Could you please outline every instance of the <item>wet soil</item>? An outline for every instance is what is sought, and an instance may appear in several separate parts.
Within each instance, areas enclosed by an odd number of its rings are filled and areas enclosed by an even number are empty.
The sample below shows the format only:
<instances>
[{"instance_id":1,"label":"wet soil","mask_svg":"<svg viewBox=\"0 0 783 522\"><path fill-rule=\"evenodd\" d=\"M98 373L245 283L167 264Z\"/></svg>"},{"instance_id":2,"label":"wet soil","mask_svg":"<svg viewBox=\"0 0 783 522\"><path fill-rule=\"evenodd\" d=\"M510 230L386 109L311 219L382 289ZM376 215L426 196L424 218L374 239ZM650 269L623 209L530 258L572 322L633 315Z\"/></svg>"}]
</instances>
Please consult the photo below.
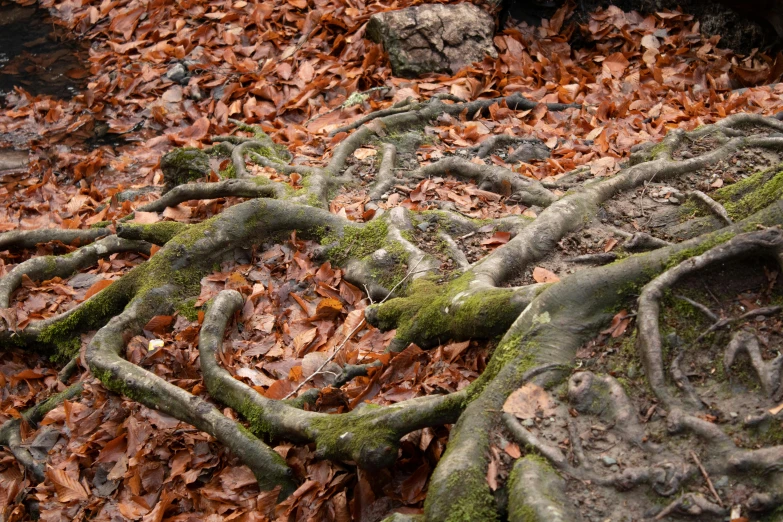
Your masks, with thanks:
<instances>
[{"instance_id":1,"label":"wet soil","mask_svg":"<svg viewBox=\"0 0 783 522\"><path fill-rule=\"evenodd\" d=\"M5 98L16 86L34 95L42 94L65 98L69 98L78 93L90 72L84 66L87 59L87 52L85 47L73 39L66 39L64 30L59 29L45 10L21 6L11 2L0 1L0 105L4 104Z\"/></svg>"}]
</instances>

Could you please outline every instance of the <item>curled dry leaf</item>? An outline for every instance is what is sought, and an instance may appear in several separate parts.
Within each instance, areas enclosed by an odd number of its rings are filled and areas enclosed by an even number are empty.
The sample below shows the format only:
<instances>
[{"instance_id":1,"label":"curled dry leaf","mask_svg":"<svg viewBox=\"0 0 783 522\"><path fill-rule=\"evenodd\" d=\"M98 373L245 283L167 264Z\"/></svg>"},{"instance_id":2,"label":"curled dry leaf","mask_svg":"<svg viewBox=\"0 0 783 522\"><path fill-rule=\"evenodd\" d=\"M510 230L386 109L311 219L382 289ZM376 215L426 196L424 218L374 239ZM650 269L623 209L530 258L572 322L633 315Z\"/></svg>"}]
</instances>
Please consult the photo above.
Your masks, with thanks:
<instances>
[{"instance_id":1,"label":"curled dry leaf","mask_svg":"<svg viewBox=\"0 0 783 522\"><path fill-rule=\"evenodd\" d=\"M533 279L538 283L551 283L560 281L560 278L553 272L547 269L540 267L535 267L532 274Z\"/></svg>"},{"instance_id":2,"label":"curled dry leaf","mask_svg":"<svg viewBox=\"0 0 783 522\"><path fill-rule=\"evenodd\" d=\"M503 407L503 411L512 414L521 419L535 418L538 411L544 416L549 416L555 413L556 406L551 399L547 391L541 387L533 383L528 383L523 386L512 393L507 399Z\"/></svg>"}]
</instances>

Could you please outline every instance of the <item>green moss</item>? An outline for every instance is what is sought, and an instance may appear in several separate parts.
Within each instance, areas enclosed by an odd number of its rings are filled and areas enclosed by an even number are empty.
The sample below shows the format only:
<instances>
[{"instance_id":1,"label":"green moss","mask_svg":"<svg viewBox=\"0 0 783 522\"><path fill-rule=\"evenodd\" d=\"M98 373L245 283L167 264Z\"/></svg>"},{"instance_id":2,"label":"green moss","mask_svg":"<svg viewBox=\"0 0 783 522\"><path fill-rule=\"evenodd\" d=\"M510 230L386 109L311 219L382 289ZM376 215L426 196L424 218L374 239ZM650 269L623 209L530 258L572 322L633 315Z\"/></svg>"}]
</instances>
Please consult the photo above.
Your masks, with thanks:
<instances>
[{"instance_id":1,"label":"green moss","mask_svg":"<svg viewBox=\"0 0 783 522\"><path fill-rule=\"evenodd\" d=\"M172 150L161 158L161 168L163 172L166 189L169 190L174 187L209 175L211 168L209 164L209 156L203 151L199 149L190 147L185 147Z\"/></svg>"},{"instance_id":2,"label":"green moss","mask_svg":"<svg viewBox=\"0 0 783 522\"><path fill-rule=\"evenodd\" d=\"M129 223L122 225L127 237L147 241L157 245L164 245L172 238L187 228L190 225L175 221L161 221L156 223L146 224L141 224Z\"/></svg>"},{"instance_id":3,"label":"green moss","mask_svg":"<svg viewBox=\"0 0 783 522\"><path fill-rule=\"evenodd\" d=\"M343 460L364 460L384 447L393 449L398 447L400 435L393 430L384 423L377 420L386 413L381 409L369 409L365 408L361 411L351 414L335 415L313 418L310 422L316 436L316 442L319 453L332 458L339 458ZM387 451L390 466L397 457L397 451Z\"/></svg>"},{"instance_id":4,"label":"green moss","mask_svg":"<svg viewBox=\"0 0 783 522\"><path fill-rule=\"evenodd\" d=\"M131 295L130 285L122 278L92 297L61 319L42 329L37 337L37 342L55 347L54 360L64 362L78 355L81 345L79 332L96 329L104 325L107 319L121 312Z\"/></svg>"},{"instance_id":5,"label":"green moss","mask_svg":"<svg viewBox=\"0 0 783 522\"><path fill-rule=\"evenodd\" d=\"M471 473L456 473L447 478L447 486L450 491L458 490L464 493L454 503L446 518L446 522L472 522L479 521L486 522L497 521L498 517L495 500L484 477L479 477Z\"/></svg>"},{"instance_id":6,"label":"green moss","mask_svg":"<svg viewBox=\"0 0 783 522\"><path fill-rule=\"evenodd\" d=\"M123 396L139 402L149 407L157 408L159 400L157 394L141 389L137 389L131 386L124 380L110 371L100 369L95 367L90 367L91 373L97 378L110 390Z\"/></svg>"},{"instance_id":7,"label":"green moss","mask_svg":"<svg viewBox=\"0 0 783 522\"><path fill-rule=\"evenodd\" d=\"M728 186L717 190L714 196L715 200L722 204L733 220L741 220L768 206L775 201L783 198L783 172L780 165L765 171L758 172L747 178Z\"/></svg>"},{"instance_id":8,"label":"green moss","mask_svg":"<svg viewBox=\"0 0 783 522\"><path fill-rule=\"evenodd\" d=\"M362 225L349 225L344 228L342 237L332 233L322 239L323 244L328 245L327 257L336 265L341 265L351 257L361 259L381 248L387 243L388 225L384 219L379 218Z\"/></svg>"},{"instance_id":9,"label":"green moss","mask_svg":"<svg viewBox=\"0 0 783 522\"><path fill-rule=\"evenodd\" d=\"M101 221L91 225L90 228L93 229L104 228L109 226L113 223L110 221Z\"/></svg>"},{"instance_id":10,"label":"green moss","mask_svg":"<svg viewBox=\"0 0 783 522\"><path fill-rule=\"evenodd\" d=\"M179 302L175 309L184 317L188 320L192 322L197 321L198 317L199 309L194 306L197 299L196 297L193 297Z\"/></svg>"},{"instance_id":11,"label":"green moss","mask_svg":"<svg viewBox=\"0 0 783 522\"><path fill-rule=\"evenodd\" d=\"M233 179L237 177L236 173L236 169L233 163L229 162L228 166L224 169L220 170L218 173L220 179Z\"/></svg>"},{"instance_id":12,"label":"green moss","mask_svg":"<svg viewBox=\"0 0 783 522\"><path fill-rule=\"evenodd\" d=\"M722 233L713 235L707 240L703 241L693 248L685 249L675 253L670 257L665 266L666 270L672 268L678 265L684 261L693 257L700 255L713 248L731 239L736 235L732 232L724 232Z\"/></svg>"},{"instance_id":13,"label":"green moss","mask_svg":"<svg viewBox=\"0 0 783 522\"><path fill-rule=\"evenodd\" d=\"M662 153L667 150L668 150L669 146L664 142L660 142L654 146L649 149L648 154L648 160L650 161L654 160Z\"/></svg>"}]
</instances>

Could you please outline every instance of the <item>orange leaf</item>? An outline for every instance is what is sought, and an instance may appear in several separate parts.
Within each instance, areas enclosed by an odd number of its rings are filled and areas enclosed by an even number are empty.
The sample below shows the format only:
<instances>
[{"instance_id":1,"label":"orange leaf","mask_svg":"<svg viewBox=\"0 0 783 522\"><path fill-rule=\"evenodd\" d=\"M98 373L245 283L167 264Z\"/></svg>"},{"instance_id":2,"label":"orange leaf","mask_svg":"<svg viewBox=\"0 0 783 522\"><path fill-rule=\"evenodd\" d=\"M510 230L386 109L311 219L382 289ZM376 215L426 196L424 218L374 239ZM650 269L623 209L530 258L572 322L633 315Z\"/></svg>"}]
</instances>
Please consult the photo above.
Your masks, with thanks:
<instances>
[{"instance_id":1,"label":"orange leaf","mask_svg":"<svg viewBox=\"0 0 783 522\"><path fill-rule=\"evenodd\" d=\"M544 268L540 267L535 267L532 274L533 279L538 283L551 283L560 281L560 278L553 272Z\"/></svg>"},{"instance_id":2,"label":"orange leaf","mask_svg":"<svg viewBox=\"0 0 783 522\"><path fill-rule=\"evenodd\" d=\"M164 331L172 324L173 320L173 316L165 315L154 316L145 326L144 329L155 333L160 333Z\"/></svg>"},{"instance_id":3,"label":"orange leaf","mask_svg":"<svg viewBox=\"0 0 783 522\"><path fill-rule=\"evenodd\" d=\"M88 500L89 494L84 487L78 480L78 478L69 475L67 471L53 468L49 465L46 472L47 476L55 486L55 490L59 501L65 503L75 500Z\"/></svg>"},{"instance_id":4,"label":"orange leaf","mask_svg":"<svg viewBox=\"0 0 783 522\"><path fill-rule=\"evenodd\" d=\"M607 253L609 252L617 245L618 241L613 238L611 238L606 241L604 248L604 252Z\"/></svg>"},{"instance_id":5,"label":"orange leaf","mask_svg":"<svg viewBox=\"0 0 783 522\"><path fill-rule=\"evenodd\" d=\"M315 315L308 317L308 321L323 320L330 320L337 316L342 310L342 304L339 300L331 298L325 298L320 301L317 306Z\"/></svg>"},{"instance_id":6,"label":"orange leaf","mask_svg":"<svg viewBox=\"0 0 783 522\"><path fill-rule=\"evenodd\" d=\"M496 246L506 244L510 239L511 234L509 232L497 231L489 238L481 241L481 246Z\"/></svg>"},{"instance_id":7,"label":"orange leaf","mask_svg":"<svg viewBox=\"0 0 783 522\"><path fill-rule=\"evenodd\" d=\"M91 286L87 291L83 299L86 300L111 285L114 282L111 280L102 279Z\"/></svg>"}]
</instances>

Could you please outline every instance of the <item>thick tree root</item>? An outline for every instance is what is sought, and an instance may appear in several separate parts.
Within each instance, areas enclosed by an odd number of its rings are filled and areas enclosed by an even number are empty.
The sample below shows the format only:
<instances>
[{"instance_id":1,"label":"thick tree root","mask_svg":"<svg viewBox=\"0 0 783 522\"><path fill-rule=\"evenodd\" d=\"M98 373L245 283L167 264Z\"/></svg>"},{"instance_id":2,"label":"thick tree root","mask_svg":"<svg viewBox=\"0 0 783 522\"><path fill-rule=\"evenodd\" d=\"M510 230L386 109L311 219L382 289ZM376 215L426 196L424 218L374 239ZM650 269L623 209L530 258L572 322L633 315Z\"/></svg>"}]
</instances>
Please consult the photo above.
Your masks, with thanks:
<instances>
[{"instance_id":1,"label":"thick tree root","mask_svg":"<svg viewBox=\"0 0 783 522\"><path fill-rule=\"evenodd\" d=\"M527 456L516 461L509 480L509 522L577 522L583 520L578 512L565 496L565 482L543 459Z\"/></svg>"},{"instance_id":2,"label":"thick tree root","mask_svg":"<svg viewBox=\"0 0 783 522\"><path fill-rule=\"evenodd\" d=\"M783 233L777 229L767 229L760 231L737 235L728 241L700 255L686 260L662 274L645 286L639 298L638 319L639 336L638 347L644 361L648 382L656 395L666 406L674 406L679 403L668 391L665 385L665 377L663 365L662 344L659 327L660 301L665 290L670 288L683 277L717 262L721 262L740 256L765 252L777 256L783 247Z\"/></svg>"},{"instance_id":3,"label":"thick tree root","mask_svg":"<svg viewBox=\"0 0 783 522\"><path fill-rule=\"evenodd\" d=\"M169 191L157 200L139 207L138 211L151 212L160 212L169 207L175 206L186 201L200 199L211 199L225 197L231 197L256 198L261 197L282 198L286 192L282 184L270 181L263 178L257 177L245 179L230 179L215 183L197 183L178 186Z\"/></svg>"},{"instance_id":4,"label":"thick tree root","mask_svg":"<svg viewBox=\"0 0 783 522\"><path fill-rule=\"evenodd\" d=\"M35 428L47 413L65 401L70 400L80 395L83 389L83 384L79 382L70 386L63 391L41 402L23 413L21 418L8 420L0 428L0 446L5 446L36 482L43 482L46 462L37 460L22 443L20 431L22 421Z\"/></svg>"},{"instance_id":5,"label":"thick tree root","mask_svg":"<svg viewBox=\"0 0 783 522\"><path fill-rule=\"evenodd\" d=\"M272 439L284 439L302 442L315 442L319 456L355 463L366 469L377 469L390 466L396 459L400 439L406 434L422 428L453 422L461 413L465 393L408 400L380 410L360 409L342 415L331 415L300 410L281 401L267 399L245 384L235 379L225 370L219 367L216 355L221 344L226 323L243 305L243 299L237 291L224 291L219 294L205 319L200 336L199 347L205 384L213 397L236 410L250 422L251 429L259 435Z\"/></svg>"},{"instance_id":6,"label":"thick tree root","mask_svg":"<svg viewBox=\"0 0 783 522\"><path fill-rule=\"evenodd\" d=\"M12 293L21 286L23 277L26 276L33 280L44 280L56 277L68 277L79 270L94 265L98 259L118 252L136 252L149 255L151 245L143 241L133 241L112 235L80 248L68 256L46 256L36 257L19 264L0 281L0 308L6 308L10 306L10 298Z\"/></svg>"},{"instance_id":7,"label":"thick tree root","mask_svg":"<svg viewBox=\"0 0 783 522\"><path fill-rule=\"evenodd\" d=\"M421 168L410 174L414 178L425 178L451 175L461 179L475 181L480 189L509 195L515 200L529 206L547 207L558 199L552 192L542 186L538 181L522 177L507 169L491 165L479 165L457 156L451 156Z\"/></svg>"},{"instance_id":8,"label":"thick tree root","mask_svg":"<svg viewBox=\"0 0 783 522\"><path fill-rule=\"evenodd\" d=\"M739 353L744 352L749 356L751 364L758 376L764 393L768 396L772 397L776 397L780 388L781 374L781 369L783 366L783 354L780 354L772 360L766 361L762 358L761 349L757 337L747 332L741 331L735 334L732 338L726 349L724 356L724 367L727 374L730 374L732 364Z\"/></svg>"},{"instance_id":9,"label":"thick tree root","mask_svg":"<svg viewBox=\"0 0 783 522\"><path fill-rule=\"evenodd\" d=\"M365 119L337 146L325 168L288 165L289 156L269 158L259 148L278 149L264 138L227 137L214 148L230 152L239 181L177 187L147 208L160 209L188 198L232 195L267 198L239 203L201 224L119 225L119 238L149 241L163 246L153 257L80 306L55 318L36 322L19 332L0 330L0 339L8 344L64 347L61 355L73 355L75 333L100 327L84 354L91 371L110 389L191 424L213 436L242 458L265 489L281 488L281 496L295 489L290 468L260 439L314 443L318 456L349 462L371 470L394 464L403 435L420 428L454 423L448 447L431 478L424 512L428 520L498 520L498 506L486 479L492 433L503 424L502 408L509 394L530 380L544 388L568 381L568 396L579 414L613 424L622 441L651 455L651 465L631 467L608 477L589 466L575 420L569 423L575 466L561 450L506 418L508 429L526 445L539 450L563 475L620 490L647 484L660 495L672 495L701 474L701 466L647 441L632 403L616 379L585 372L570 375L577 349L605 326L617 310L644 285L639 307L639 345L652 387L667 409L668 431L694 434L711 446L703 468L708 474L777 471L783 461L782 447L742 450L718 426L690 413L693 400L682 401L667 390L658 323L660 295L682 277L710 264L749 252L769 252L782 259L783 234L776 230L746 231L783 223L783 201L768 201L750 216L731 214L733 226L677 244L635 234L625 246L650 251L603 266L581 270L555 284L505 288L551 252L561 240L595 218L599 207L618 193L706 168L747 147L783 151L783 137L745 134L744 126L753 125L780 132L783 123L759 117L733 117L690 133L672 132L661 144L637 149L631 167L559 196L547 186L498 167L483 167L454 157L420 169L416 175L449 174L477 181L481 187L545 209L532 222L516 217L492 222L512 234L511 240L471 267L454 242L457 230L475 231L478 226L453 211L430 213L462 272L457 278L440 275L438 262L410 240L415 214L402 208L377 213L369 223L356 224L324 210L332 190L346 185L354 171L344 169L355 150L394 130L418 127L443 114L474 116L500 101L515 109L537 105L517 95L501 99L449 104L440 99L407 104ZM152 316L171 313L177 301L198 294L200 279L238 250L295 230L299 236L321 241L324 256L345 269L345 279L366 286L373 297L386 297L401 279L396 267L415 272L397 297L366 310L367 321L398 333L389 348L400 351L413 342L427 348L451 340L503 336L483 374L466 389L450 395L422 397L382 408L360 407L346 414L331 415L298 409L288 402L266 399L219 367L217 356L229 318L244 302L234 290L221 293L207 312L199 344L204 381L212 397L235 410L249 422L250 430L227 418L207 402L122 359L123 336L138 332ZM509 505L511 520L542 519L545 512L564 520L575 519L555 470L529 455L517 463L509 489L515 493ZM301 174L301 190L277 184L258 184L247 176L246 158L286 174ZM376 183L371 189L371 206L395 183L395 147L384 146ZM714 132L717 147L687 160L674 160L674 152L688 141ZM753 364L770 394L780 385L778 363ZM716 513L709 501L685 497L670 508ZM672 365L674 379L689 396L697 397L678 362ZM737 342L726 355L729 362L740 351L757 354L752 342ZM757 504L769 507L778 501L774 493L754 497ZM343 380L366 368L346 369ZM318 391L307 391L302 399L312 400ZM84 265L62 266L63 273ZM42 277L30 268L29 277ZM554 104L549 110L570 108Z\"/></svg>"},{"instance_id":10,"label":"thick tree root","mask_svg":"<svg viewBox=\"0 0 783 522\"><path fill-rule=\"evenodd\" d=\"M111 390L186 422L211 435L237 455L241 455L244 463L252 470L263 490L281 487L280 497L285 497L295 489L292 472L279 455L234 421L227 418L209 403L127 361L120 356L124 349L123 335L128 332L137 333L153 316L170 312L171 305L168 298L176 289L164 286L149 292L142 298L136 299L119 315L111 319L107 325L99 330L88 346L85 356L91 372L96 376Z\"/></svg>"},{"instance_id":11,"label":"thick tree root","mask_svg":"<svg viewBox=\"0 0 783 522\"><path fill-rule=\"evenodd\" d=\"M11 231L0 234L0 251L15 248L33 248L40 243L45 243L53 241L59 241L67 245L76 244L84 245L93 242L99 238L111 234L108 230L100 228L93 229L43 229L20 231Z\"/></svg>"}]
</instances>

